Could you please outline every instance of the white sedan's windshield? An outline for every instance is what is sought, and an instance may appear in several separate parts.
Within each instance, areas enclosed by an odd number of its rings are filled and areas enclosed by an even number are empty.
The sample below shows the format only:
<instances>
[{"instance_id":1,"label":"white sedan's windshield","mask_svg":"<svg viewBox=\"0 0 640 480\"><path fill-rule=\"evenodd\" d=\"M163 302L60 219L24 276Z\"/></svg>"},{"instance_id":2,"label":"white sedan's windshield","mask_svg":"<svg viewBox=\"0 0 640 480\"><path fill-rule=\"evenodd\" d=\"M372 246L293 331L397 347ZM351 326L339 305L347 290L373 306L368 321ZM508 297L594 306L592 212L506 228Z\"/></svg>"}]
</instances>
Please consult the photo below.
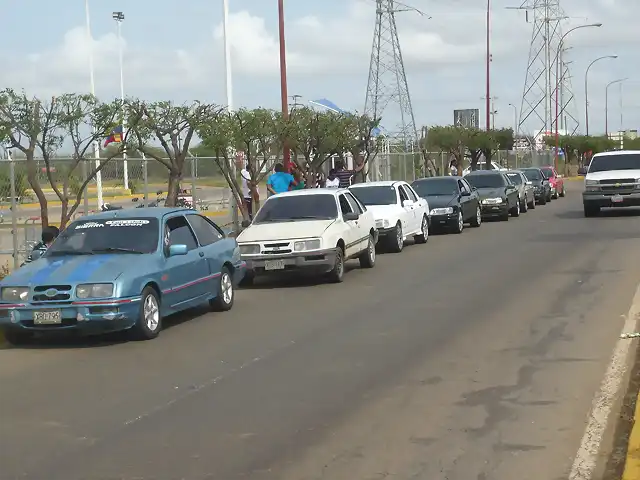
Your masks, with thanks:
<instances>
[{"instance_id":1,"label":"white sedan's windshield","mask_svg":"<svg viewBox=\"0 0 640 480\"><path fill-rule=\"evenodd\" d=\"M310 195L274 196L270 198L259 211L253 222L254 224L276 222L282 222L300 220L315 220L334 219L338 217L336 201L334 195Z\"/></svg>"}]
</instances>

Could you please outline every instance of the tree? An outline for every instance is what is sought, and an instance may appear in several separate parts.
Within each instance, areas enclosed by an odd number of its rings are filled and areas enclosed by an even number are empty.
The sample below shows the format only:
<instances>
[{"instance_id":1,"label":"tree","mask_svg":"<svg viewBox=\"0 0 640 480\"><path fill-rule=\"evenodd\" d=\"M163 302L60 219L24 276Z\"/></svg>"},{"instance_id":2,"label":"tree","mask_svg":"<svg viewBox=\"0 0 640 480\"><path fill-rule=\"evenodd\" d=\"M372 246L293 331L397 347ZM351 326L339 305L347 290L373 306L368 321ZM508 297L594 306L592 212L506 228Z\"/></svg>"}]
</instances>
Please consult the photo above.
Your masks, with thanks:
<instances>
[{"instance_id":1,"label":"tree","mask_svg":"<svg viewBox=\"0 0 640 480\"><path fill-rule=\"evenodd\" d=\"M463 166L463 162L465 151L465 141L467 134L464 128L452 126L435 126L428 129L427 137L423 139L423 149L430 151L434 149L444 152L456 160L459 171Z\"/></svg>"},{"instance_id":2,"label":"tree","mask_svg":"<svg viewBox=\"0 0 640 480\"><path fill-rule=\"evenodd\" d=\"M496 129L490 130L486 133L490 140L482 151L483 155L485 158L485 169L491 169L491 162L495 153L500 150L512 150L514 145L514 134L513 129L509 128L504 129Z\"/></svg>"},{"instance_id":3,"label":"tree","mask_svg":"<svg viewBox=\"0 0 640 480\"><path fill-rule=\"evenodd\" d=\"M38 176L38 167L35 160L35 155L43 121L41 102L36 98L29 98L24 92L18 93L11 89L5 89L0 92L0 130L3 134L3 138L9 148L18 150L24 155L26 164L27 180L38 200L40 207L40 215L43 228L49 225L48 210L48 201L39 183Z\"/></svg>"},{"instance_id":4,"label":"tree","mask_svg":"<svg viewBox=\"0 0 640 480\"><path fill-rule=\"evenodd\" d=\"M7 89L0 93L0 126L10 147L18 150L24 155L27 168L27 181L34 192L40 205L40 216L43 227L49 225L48 201L38 180L38 166L35 159L36 154L40 155L45 165L45 173L53 191L61 202L60 224L63 229L77 210L87 185L113 156L105 158L99 167L91 168L81 181L76 169L86 158L86 154L96 141L104 137L106 131L115 124L122 111L120 103L103 104L90 95L65 94L46 101ZM53 157L59 149L65 145L65 141L70 141L73 149L73 159L64 166L52 164ZM75 202L70 206L72 198Z\"/></svg>"},{"instance_id":5,"label":"tree","mask_svg":"<svg viewBox=\"0 0 640 480\"><path fill-rule=\"evenodd\" d=\"M492 152L497 148L498 144L494 131L489 131L473 128L468 128L463 130L463 136L462 140L468 151L468 155L470 156L471 170L474 171L478 169L477 165L479 159L483 154L485 158L485 168L490 170L491 164Z\"/></svg>"},{"instance_id":6,"label":"tree","mask_svg":"<svg viewBox=\"0 0 640 480\"><path fill-rule=\"evenodd\" d=\"M640 150L640 137L632 139L630 138L625 138L623 144L624 151L625 150Z\"/></svg>"},{"instance_id":7,"label":"tree","mask_svg":"<svg viewBox=\"0 0 640 480\"><path fill-rule=\"evenodd\" d=\"M282 130L282 134L286 143L294 153L293 160L300 169L305 172L308 179L313 179L324 163L334 155L344 158L348 146L346 142L345 129L353 130L348 122L353 118L349 115L330 112L318 112L306 107L294 109Z\"/></svg>"},{"instance_id":8,"label":"tree","mask_svg":"<svg viewBox=\"0 0 640 480\"><path fill-rule=\"evenodd\" d=\"M231 190L232 194L236 200L236 204L240 206L244 221L249 219L248 212L243 203L243 197L237 176L233 175L233 166L235 162L235 147L237 139L237 128L236 119L233 113L227 111L223 111L214 116L210 116L207 121L202 123L199 127L197 134L202 140L202 147L210 149L215 153L214 160L225 178Z\"/></svg>"},{"instance_id":9,"label":"tree","mask_svg":"<svg viewBox=\"0 0 640 480\"><path fill-rule=\"evenodd\" d=\"M164 101L149 103L139 100L131 100L126 102L125 109L126 117L138 119L137 124L130 130L135 141L135 148L149 157L157 161L166 167L168 171L168 185L165 206L176 206L181 184L183 178L185 163L194 134L204 125L212 121L220 113L221 109L215 105L197 102L187 105L175 105L171 102ZM158 142L162 148L166 157L150 147L149 142Z\"/></svg>"},{"instance_id":10,"label":"tree","mask_svg":"<svg viewBox=\"0 0 640 480\"><path fill-rule=\"evenodd\" d=\"M117 101L107 104L99 102L96 97L89 95L67 94L58 97L54 97L50 103L42 104L46 111L45 120L38 143L38 147L45 165L45 171L51 187L61 203L60 228L65 228L79 206L86 187L105 166L114 158L121 155L127 140L126 135L106 157L101 159L97 166L87 158L92 154L95 143L102 140L121 120L123 111L121 102ZM52 154L56 152L51 147L62 147L64 140L70 140L73 151L71 161L63 168L52 165ZM129 119L130 125L135 128L136 119ZM84 166L84 172L77 172L79 166Z\"/></svg>"},{"instance_id":11,"label":"tree","mask_svg":"<svg viewBox=\"0 0 640 480\"><path fill-rule=\"evenodd\" d=\"M364 182L369 173L370 163L378 154L383 140L380 136L376 138L375 133L380 124L380 118L375 119L371 118L366 115L346 115L341 119L345 128L342 134L342 139L338 142L343 144L346 152L350 153L353 159L360 159L362 164L365 166L359 173L354 180Z\"/></svg>"},{"instance_id":12,"label":"tree","mask_svg":"<svg viewBox=\"0 0 640 480\"><path fill-rule=\"evenodd\" d=\"M231 132L236 149L243 151L246 159L246 167L249 174L249 185L255 212L260 207L260 203L257 186L266 176L269 172L267 165L277 146L281 146L278 140L281 136L279 132L282 115L271 110L259 108L252 110L242 109L233 113L231 117Z\"/></svg>"}]
</instances>

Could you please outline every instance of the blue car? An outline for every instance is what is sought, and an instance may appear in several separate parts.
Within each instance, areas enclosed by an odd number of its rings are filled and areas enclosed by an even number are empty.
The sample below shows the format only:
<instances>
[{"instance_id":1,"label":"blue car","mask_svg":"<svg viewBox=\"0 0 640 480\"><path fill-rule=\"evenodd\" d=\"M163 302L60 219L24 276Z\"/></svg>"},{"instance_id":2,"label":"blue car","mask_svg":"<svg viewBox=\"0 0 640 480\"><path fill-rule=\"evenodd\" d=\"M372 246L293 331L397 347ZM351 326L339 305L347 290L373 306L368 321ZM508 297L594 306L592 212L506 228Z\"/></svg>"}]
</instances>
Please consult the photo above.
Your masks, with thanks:
<instances>
[{"instance_id":1,"label":"blue car","mask_svg":"<svg viewBox=\"0 0 640 480\"><path fill-rule=\"evenodd\" d=\"M150 208L110 211L78 219L66 228L42 257L12 273L0 282L0 327L9 343L22 344L37 332L76 331L87 334L129 330L134 337L141 339L154 339L161 330L163 317L207 302L217 311L227 311L233 307L235 286L244 278L246 264L242 261L236 239L227 238L219 226L189 208Z\"/></svg>"}]
</instances>

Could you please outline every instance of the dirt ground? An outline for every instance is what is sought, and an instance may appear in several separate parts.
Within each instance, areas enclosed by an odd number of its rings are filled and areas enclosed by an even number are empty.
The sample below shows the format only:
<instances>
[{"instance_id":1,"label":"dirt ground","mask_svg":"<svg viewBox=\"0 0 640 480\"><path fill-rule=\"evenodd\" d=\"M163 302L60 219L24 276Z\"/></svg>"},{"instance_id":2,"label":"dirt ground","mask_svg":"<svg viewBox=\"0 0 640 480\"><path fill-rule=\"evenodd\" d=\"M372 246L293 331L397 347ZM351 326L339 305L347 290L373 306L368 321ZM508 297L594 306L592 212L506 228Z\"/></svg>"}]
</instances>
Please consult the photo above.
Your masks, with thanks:
<instances>
[{"instance_id":1,"label":"dirt ground","mask_svg":"<svg viewBox=\"0 0 640 480\"><path fill-rule=\"evenodd\" d=\"M634 415L638 394L640 390L640 348L638 348L633 368L625 394L615 430L615 439L606 467L602 480L620 480L623 475L629 439L634 422Z\"/></svg>"}]
</instances>

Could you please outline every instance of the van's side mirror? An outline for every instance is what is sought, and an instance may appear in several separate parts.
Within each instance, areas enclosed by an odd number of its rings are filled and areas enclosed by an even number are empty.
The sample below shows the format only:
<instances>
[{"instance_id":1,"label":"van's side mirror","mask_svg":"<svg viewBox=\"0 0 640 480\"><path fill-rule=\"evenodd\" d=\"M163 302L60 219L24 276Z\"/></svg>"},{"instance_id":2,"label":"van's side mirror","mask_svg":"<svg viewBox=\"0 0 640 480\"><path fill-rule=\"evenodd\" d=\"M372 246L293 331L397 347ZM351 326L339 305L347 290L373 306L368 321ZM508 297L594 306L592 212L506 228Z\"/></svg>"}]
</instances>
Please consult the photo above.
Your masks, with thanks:
<instances>
[{"instance_id":1,"label":"van's side mirror","mask_svg":"<svg viewBox=\"0 0 640 480\"><path fill-rule=\"evenodd\" d=\"M350 212L343 215L344 222L345 221L355 221L359 219L359 214L352 212Z\"/></svg>"}]
</instances>

